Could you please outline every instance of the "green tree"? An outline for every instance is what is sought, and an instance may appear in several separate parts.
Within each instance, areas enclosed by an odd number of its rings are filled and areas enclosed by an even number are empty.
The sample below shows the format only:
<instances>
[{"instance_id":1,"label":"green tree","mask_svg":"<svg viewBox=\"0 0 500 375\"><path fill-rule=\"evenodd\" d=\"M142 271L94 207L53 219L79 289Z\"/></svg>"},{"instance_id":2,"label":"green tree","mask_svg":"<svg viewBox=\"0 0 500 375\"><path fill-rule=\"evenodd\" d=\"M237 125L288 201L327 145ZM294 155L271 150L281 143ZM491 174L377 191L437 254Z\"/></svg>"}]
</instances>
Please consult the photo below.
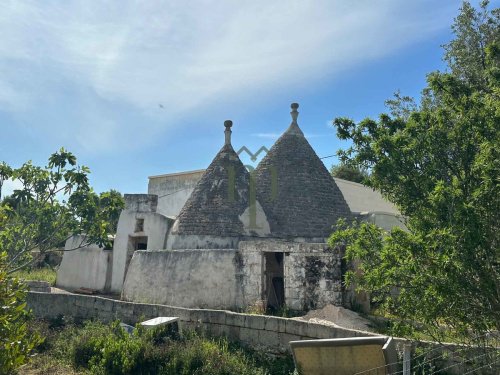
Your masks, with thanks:
<instances>
[{"instance_id":1,"label":"green tree","mask_svg":"<svg viewBox=\"0 0 500 375\"><path fill-rule=\"evenodd\" d=\"M110 241L108 236L116 231L116 219L124 204L121 195L115 191L106 192L98 195L90 187L88 179L89 169L84 166L78 166L75 156L63 149L51 155L47 167L43 168L28 162L19 167L10 169L9 177L21 183L21 188L15 190L11 196L2 203L2 210L6 218L0 225L0 252L7 253L7 264L9 273L30 265L34 260L32 256L33 251L37 250L40 257L62 244L73 235L82 235L75 249L93 243L103 246L109 246Z\"/></svg>"},{"instance_id":2,"label":"green tree","mask_svg":"<svg viewBox=\"0 0 500 375\"><path fill-rule=\"evenodd\" d=\"M0 202L2 198L2 188L5 181L6 180L10 178L12 174L12 168L9 166L4 162L0 162Z\"/></svg>"},{"instance_id":3,"label":"green tree","mask_svg":"<svg viewBox=\"0 0 500 375\"><path fill-rule=\"evenodd\" d=\"M368 224L341 227L330 239L331 244L346 243L348 259L359 259L362 273L349 273L348 280L355 281L360 288L371 292L375 300L401 319L398 333L410 333L417 324L439 339L444 327L464 337L474 333L480 334L492 329L500 330L500 256L499 252L500 194L500 136L499 35L500 29L496 28L494 35L480 38L491 42L483 46L484 66L473 75L468 75L476 66L463 56L462 44L450 42L445 57L454 61L449 74L434 72L428 76L428 85L423 101L430 97L437 98L431 106L422 103L407 116L381 114L378 121L367 119L357 124L347 118L338 118L334 120L339 138L352 141L351 148L339 152L340 159L372 171L365 183L381 192L392 202L396 204L407 219L408 232L396 229L388 233ZM453 27L458 40L468 40L474 35L463 35L476 30L489 35L492 19L498 19L498 9L485 14L486 5L482 4L482 25L476 25L478 13L471 12L469 3L465 3Z\"/></svg>"},{"instance_id":4,"label":"green tree","mask_svg":"<svg viewBox=\"0 0 500 375\"><path fill-rule=\"evenodd\" d=\"M362 183L367 176L368 178L368 173L367 171L356 166L352 166L345 163L341 163L337 165L332 165L330 172L332 176L338 178L358 183Z\"/></svg>"},{"instance_id":5,"label":"green tree","mask_svg":"<svg viewBox=\"0 0 500 375\"><path fill-rule=\"evenodd\" d=\"M487 60L487 46L494 44L499 42L500 18L500 9L488 10L489 1L481 1L479 9L475 9L469 2L464 1L459 14L455 19L452 30L455 35L455 38L443 46L445 51L444 60L447 62L453 76L479 90L488 86L487 71L488 67Z\"/></svg>"},{"instance_id":6,"label":"green tree","mask_svg":"<svg viewBox=\"0 0 500 375\"><path fill-rule=\"evenodd\" d=\"M30 161L17 168L11 168L4 163L0 164L0 193L3 182L7 179L14 179L22 185L0 204L0 374L12 373L15 369L26 362L34 346L40 341L38 337L29 333L26 325L29 315L25 308L26 287L16 278L12 274L34 262L33 251L37 250L41 257L74 235L82 235L75 249L94 243L104 246L109 245L109 234L116 232L116 220L124 204L121 195L115 191L106 192L98 195L91 189L88 179L89 169L84 166L78 166L74 155L63 149L50 156L48 166L44 168L35 166Z\"/></svg>"},{"instance_id":7,"label":"green tree","mask_svg":"<svg viewBox=\"0 0 500 375\"><path fill-rule=\"evenodd\" d=\"M29 318L29 312L26 311L25 294L26 296L26 286L16 278L8 275L6 253L0 253L0 374L11 374L21 365L27 361L34 347L42 341L39 336L29 331L27 325ZM7 218L0 213L0 220Z\"/></svg>"}]
</instances>

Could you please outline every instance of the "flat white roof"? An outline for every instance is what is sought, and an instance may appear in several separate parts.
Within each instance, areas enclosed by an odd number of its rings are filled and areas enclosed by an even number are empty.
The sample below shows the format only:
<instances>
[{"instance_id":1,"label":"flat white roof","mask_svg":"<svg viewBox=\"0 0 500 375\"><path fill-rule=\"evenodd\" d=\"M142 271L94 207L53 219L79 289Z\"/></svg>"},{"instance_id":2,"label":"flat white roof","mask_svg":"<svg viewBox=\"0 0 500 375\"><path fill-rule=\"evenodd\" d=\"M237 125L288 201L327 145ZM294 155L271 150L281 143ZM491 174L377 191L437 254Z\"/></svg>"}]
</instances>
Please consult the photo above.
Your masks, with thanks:
<instances>
[{"instance_id":1,"label":"flat white roof","mask_svg":"<svg viewBox=\"0 0 500 375\"><path fill-rule=\"evenodd\" d=\"M398 215L400 214L396 206L388 201L377 191L358 183L334 177L335 182L341 191L349 207L352 212L381 212ZM202 174L206 169L200 169L198 170L187 171L151 176L147 178L151 179L179 176L179 175Z\"/></svg>"},{"instance_id":2,"label":"flat white roof","mask_svg":"<svg viewBox=\"0 0 500 375\"><path fill-rule=\"evenodd\" d=\"M341 191L348 205L352 212L381 212L399 215L399 211L395 205L388 201L377 191L358 183L334 177L335 182Z\"/></svg>"},{"instance_id":3,"label":"flat white roof","mask_svg":"<svg viewBox=\"0 0 500 375\"><path fill-rule=\"evenodd\" d=\"M153 179L158 178L175 176L184 175L195 174L202 173L206 170L204 169L200 169L198 170L187 171L181 172L177 172L165 174L149 176L148 179Z\"/></svg>"}]
</instances>

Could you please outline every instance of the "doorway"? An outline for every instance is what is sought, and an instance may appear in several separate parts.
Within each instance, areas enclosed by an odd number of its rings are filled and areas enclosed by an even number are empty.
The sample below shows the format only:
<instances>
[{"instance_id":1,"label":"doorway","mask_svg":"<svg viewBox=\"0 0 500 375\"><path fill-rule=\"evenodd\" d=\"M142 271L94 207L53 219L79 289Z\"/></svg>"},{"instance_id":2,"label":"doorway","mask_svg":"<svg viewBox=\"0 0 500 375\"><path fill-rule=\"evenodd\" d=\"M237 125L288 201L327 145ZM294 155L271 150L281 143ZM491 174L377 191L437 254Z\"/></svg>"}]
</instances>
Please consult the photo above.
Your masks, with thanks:
<instances>
[{"instance_id":1,"label":"doorway","mask_svg":"<svg viewBox=\"0 0 500 375\"><path fill-rule=\"evenodd\" d=\"M135 251L138 250L147 250L148 237L146 236L139 236L137 237L133 236L129 236L125 269L124 278L127 273L129 265Z\"/></svg>"},{"instance_id":2,"label":"doorway","mask_svg":"<svg viewBox=\"0 0 500 375\"><path fill-rule=\"evenodd\" d=\"M284 283L284 252L265 252L264 255L264 293L264 297L267 302L267 307L269 310L276 311L283 307L285 302Z\"/></svg>"}]
</instances>

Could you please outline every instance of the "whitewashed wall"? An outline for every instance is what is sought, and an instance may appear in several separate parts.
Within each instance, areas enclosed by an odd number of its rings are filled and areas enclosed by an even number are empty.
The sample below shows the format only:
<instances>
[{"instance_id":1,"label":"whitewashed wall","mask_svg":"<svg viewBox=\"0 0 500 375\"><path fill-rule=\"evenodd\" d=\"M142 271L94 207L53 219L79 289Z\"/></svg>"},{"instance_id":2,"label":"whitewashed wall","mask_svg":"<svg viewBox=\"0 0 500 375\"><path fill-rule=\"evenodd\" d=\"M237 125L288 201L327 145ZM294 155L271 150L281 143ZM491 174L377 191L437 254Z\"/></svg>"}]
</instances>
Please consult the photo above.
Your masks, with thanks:
<instances>
[{"instance_id":1,"label":"whitewashed wall","mask_svg":"<svg viewBox=\"0 0 500 375\"><path fill-rule=\"evenodd\" d=\"M101 291L106 289L109 286L112 257L112 251L108 250L104 250L95 245L88 246L77 250L64 252L62 261L57 273L57 277L56 286L65 289L74 290L82 287ZM65 249L71 249L78 246L81 241L81 236L74 236L66 241Z\"/></svg>"}]
</instances>

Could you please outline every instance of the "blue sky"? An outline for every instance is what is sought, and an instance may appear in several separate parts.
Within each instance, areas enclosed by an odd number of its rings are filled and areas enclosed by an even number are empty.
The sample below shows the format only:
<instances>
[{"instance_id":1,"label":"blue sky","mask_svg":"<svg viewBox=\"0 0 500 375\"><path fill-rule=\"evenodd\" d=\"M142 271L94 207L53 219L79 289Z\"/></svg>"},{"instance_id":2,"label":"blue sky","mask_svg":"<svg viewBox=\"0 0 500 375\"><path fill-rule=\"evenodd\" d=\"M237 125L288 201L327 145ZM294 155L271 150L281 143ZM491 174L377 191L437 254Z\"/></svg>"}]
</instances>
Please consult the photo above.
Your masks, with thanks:
<instances>
[{"instance_id":1,"label":"blue sky","mask_svg":"<svg viewBox=\"0 0 500 375\"><path fill-rule=\"evenodd\" d=\"M330 124L333 117L345 116L357 119L376 116L385 110L384 101L398 89L404 94L418 96L425 83L425 74L443 68L441 45L451 39L450 26L462 2L426 0L294 1L279 2L255 0L250 2L206 1L108 1L6 1L0 7L0 159L16 167L27 160L44 165L49 155L62 146L76 154L80 163L90 167L92 184L97 191L114 188L124 193L146 192L148 176L207 167L223 143L223 120L233 119L233 145L237 148L245 145L253 151L264 145L269 148L290 123L290 102L300 102L299 124L320 157L333 154L342 146ZM327 168L336 162L335 158L324 159Z\"/></svg>"}]
</instances>

